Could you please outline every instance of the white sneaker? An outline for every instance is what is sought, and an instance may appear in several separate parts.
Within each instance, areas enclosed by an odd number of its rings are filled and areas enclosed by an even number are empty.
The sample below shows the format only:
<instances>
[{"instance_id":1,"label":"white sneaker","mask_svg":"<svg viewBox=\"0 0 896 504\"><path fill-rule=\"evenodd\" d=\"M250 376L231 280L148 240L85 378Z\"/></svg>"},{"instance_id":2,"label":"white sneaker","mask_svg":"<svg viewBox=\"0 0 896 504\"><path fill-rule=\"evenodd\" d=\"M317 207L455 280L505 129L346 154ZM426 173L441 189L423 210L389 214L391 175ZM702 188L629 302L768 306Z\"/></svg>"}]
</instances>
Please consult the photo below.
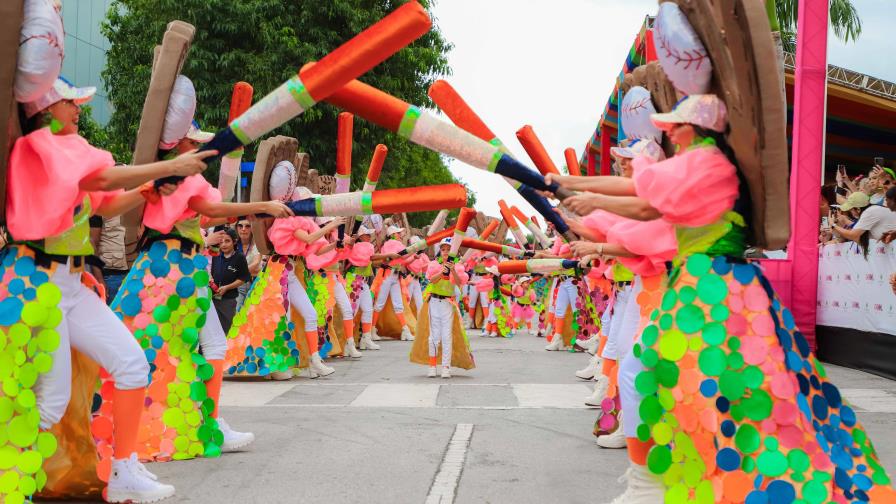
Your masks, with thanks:
<instances>
[{"instance_id":1,"label":"white sneaker","mask_svg":"<svg viewBox=\"0 0 896 504\"><path fill-rule=\"evenodd\" d=\"M364 355L356 349L354 338L352 337L348 337L345 344L344 355L351 358L356 359L360 358Z\"/></svg>"},{"instance_id":2,"label":"white sneaker","mask_svg":"<svg viewBox=\"0 0 896 504\"><path fill-rule=\"evenodd\" d=\"M585 405L593 407L601 407L601 403L605 397L609 386L609 380L605 375L600 375L595 386L593 394L585 400Z\"/></svg>"},{"instance_id":3,"label":"white sneaker","mask_svg":"<svg viewBox=\"0 0 896 504\"><path fill-rule=\"evenodd\" d=\"M592 380L600 368L602 363L602 359L598 356L595 355L589 359L588 365L583 369L575 372L576 377L585 380Z\"/></svg>"},{"instance_id":4,"label":"white sneaker","mask_svg":"<svg viewBox=\"0 0 896 504\"><path fill-rule=\"evenodd\" d=\"M629 468L623 476L619 478L619 483L627 482L627 487L624 493L613 500L611 504L652 504L664 502L666 488L659 477L651 473L647 467L638 465L632 463Z\"/></svg>"},{"instance_id":5,"label":"white sneaker","mask_svg":"<svg viewBox=\"0 0 896 504\"><path fill-rule=\"evenodd\" d=\"M441 378L446 379L451 377L450 367L446 366L442 368L441 377Z\"/></svg>"},{"instance_id":6,"label":"white sneaker","mask_svg":"<svg viewBox=\"0 0 896 504\"><path fill-rule=\"evenodd\" d=\"M130 458L130 461L135 464L139 473L145 476L154 481L158 481L158 477L153 473L148 470L138 459L136 453L133 453Z\"/></svg>"},{"instance_id":7,"label":"white sneaker","mask_svg":"<svg viewBox=\"0 0 896 504\"><path fill-rule=\"evenodd\" d=\"M406 325L402 327L401 336L401 341L412 341L414 340L414 336L411 332L408 326L407 327Z\"/></svg>"},{"instance_id":8,"label":"white sneaker","mask_svg":"<svg viewBox=\"0 0 896 504\"><path fill-rule=\"evenodd\" d=\"M599 340L597 337L593 337L585 340L576 339L576 346L577 346L592 355L595 355L597 348L599 344Z\"/></svg>"},{"instance_id":9,"label":"white sneaker","mask_svg":"<svg viewBox=\"0 0 896 504\"><path fill-rule=\"evenodd\" d=\"M126 459L112 460L111 471L106 493L106 501L112 503L120 503L129 502L137 504L156 502L172 496L176 493L173 486L160 483L143 474L135 457Z\"/></svg>"},{"instance_id":10,"label":"white sneaker","mask_svg":"<svg viewBox=\"0 0 896 504\"><path fill-rule=\"evenodd\" d=\"M433 378L437 376L437 368L433 366L430 366L427 375L427 377Z\"/></svg>"},{"instance_id":11,"label":"white sneaker","mask_svg":"<svg viewBox=\"0 0 896 504\"><path fill-rule=\"evenodd\" d=\"M380 346L372 341L372 337L370 333L363 333L360 342L360 350L379 350Z\"/></svg>"},{"instance_id":12,"label":"white sneaker","mask_svg":"<svg viewBox=\"0 0 896 504\"><path fill-rule=\"evenodd\" d=\"M545 350L550 351L558 351L563 349L563 339L561 334L554 334L552 339L550 343L545 346Z\"/></svg>"},{"instance_id":13,"label":"white sneaker","mask_svg":"<svg viewBox=\"0 0 896 504\"><path fill-rule=\"evenodd\" d=\"M292 370L287 371L276 371L269 374L270 379L276 381L286 381L290 380L295 376Z\"/></svg>"},{"instance_id":14,"label":"white sneaker","mask_svg":"<svg viewBox=\"0 0 896 504\"><path fill-rule=\"evenodd\" d=\"M621 449L627 447L626 438L622 426L622 414L621 410L617 416L617 421L618 423L617 428L613 433L598 436L596 441L597 445L603 448L614 449Z\"/></svg>"},{"instance_id":15,"label":"white sneaker","mask_svg":"<svg viewBox=\"0 0 896 504\"><path fill-rule=\"evenodd\" d=\"M378 335L377 329L374 326L372 329L372 333L370 339L373 341L381 341L383 338Z\"/></svg>"},{"instance_id":16,"label":"white sneaker","mask_svg":"<svg viewBox=\"0 0 896 504\"><path fill-rule=\"evenodd\" d=\"M311 374L311 378L317 378L321 376L327 376L334 373L335 370L325 365L322 361L319 354L315 352L311 355L310 359L309 370Z\"/></svg>"},{"instance_id":17,"label":"white sneaker","mask_svg":"<svg viewBox=\"0 0 896 504\"><path fill-rule=\"evenodd\" d=\"M249 432L242 432L234 431L223 418L218 418L218 424L223 434L224 439L221 448L222 453L236 452L253 442L255 438L254 434Z\"/></svg>"}]
</instances>

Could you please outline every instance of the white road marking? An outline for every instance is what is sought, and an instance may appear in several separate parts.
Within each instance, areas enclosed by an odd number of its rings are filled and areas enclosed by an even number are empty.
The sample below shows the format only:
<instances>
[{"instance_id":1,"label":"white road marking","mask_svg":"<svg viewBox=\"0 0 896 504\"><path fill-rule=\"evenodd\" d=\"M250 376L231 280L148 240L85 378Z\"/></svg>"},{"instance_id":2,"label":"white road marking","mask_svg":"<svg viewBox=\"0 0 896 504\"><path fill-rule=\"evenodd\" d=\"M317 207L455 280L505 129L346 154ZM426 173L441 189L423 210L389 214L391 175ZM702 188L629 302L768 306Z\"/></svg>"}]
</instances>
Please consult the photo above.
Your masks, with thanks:
<instances>
[{"instance_id":1,"label":"white road marking","mask_svg":"<svg viewBox=\"0 0 896 504\"><path fill-rule=\"evenodd\" d=\"M518 400L520 408L550 408L579 409L586 408L584 401L592 392L585 384L567 385L545 384L513 384L512 389Z\"/></svg>"},{"instance_id":2,"label":"white road marking","mask_svg":"<svg viewBox=\"0 0 896 504\"><path fill-rule=\"evenodd\" d=\"M462 472L473 431L474 424L457 424L453 436L449 443L441 464L432 484L425 502L427 504L452 504L455 498L455 494Z\"/></svg>"},{"instance_id":3,"label":"white road marking","mask_svg":"<svg viewBox=\"0 0 896 504\"><path fill-rule=\"evenodd\" d=\"M439 392L439 385L433 384L371 384L349 405L353 407L419 407L428 408L435 407Z\"/></svg>"},{"instance_id":4,"label":"white road marking","mask_svg":"<svg viewBox=\"0 0 896 504\"><path fill-rule=\"evenodd\" d=\"M297 386L297 383L275 383L262 381L248 382L237 382L229 381L224 384L221 393L221 406L241 406L245 407L258 406L262 406Z\"/></svg>"},{"instance_id":5,"label":"white road marking","mask_svg":"<svg viewBox=\"0 0 896 504\"><path fill-rule=\"evenodd\" d=\"M874 389L840 389L841 396L846 399L848 403L860 408L860 411L875 413L896 413L896 394L890 392L886 390Z\"/></svg>"}]
</instances>

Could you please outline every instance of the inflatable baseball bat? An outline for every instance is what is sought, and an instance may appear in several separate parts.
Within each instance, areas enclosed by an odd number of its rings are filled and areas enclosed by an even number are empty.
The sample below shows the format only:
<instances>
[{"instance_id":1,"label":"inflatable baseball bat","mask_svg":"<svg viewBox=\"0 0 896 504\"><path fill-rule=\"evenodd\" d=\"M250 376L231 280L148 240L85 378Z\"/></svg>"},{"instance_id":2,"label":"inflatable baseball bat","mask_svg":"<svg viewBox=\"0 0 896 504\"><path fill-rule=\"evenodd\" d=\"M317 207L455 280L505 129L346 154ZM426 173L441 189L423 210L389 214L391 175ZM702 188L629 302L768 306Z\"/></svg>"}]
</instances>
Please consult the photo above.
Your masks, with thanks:
<instances>
[{"instance_id":1,"label":"inflatable baseball bat","mask_svg":"<svg viewBox=\"0 0 896 504\"><path fill-rule=\"evenodd\" d=\"M325 195L287 203L288 207L298 216L343 216L416 212L461 208L467 204L466 188L461 184L445 184L440 185L382 190L368 193L360 191L341 194Z\"/></svg>"},{"instance_id":2,"label":"inflatable baseball bat","mask_svg":"<svg viewBox=\"0 0 896 504\"><path fill-rule=\"evenodd\" d=\"M462 241L462 246L471 249L484 251L506 256L509 257L520 257L525 255L526 251L523 249L506 245L470 238L464 238Z\"/></svg>"},{"instance_id":3,"label":"inflatable baseball bat","mask_svg":"<svg viewBox=\"0 0 896 504\"><path fill-rule=\"evenodd\" d=\"M353 113L398 134L412 142L439 153L453 157L476 168L508 177L540 190L550 191L562 199L571 196L573 192L560 188L557 184L547 185L543 176L518 161L498 147L450 123L440 120L432 114L360 81L353 80L327 98L327 102Z\"/></svg>"},{"instance_id":4,"label":"inflatable baseball bat","mask_svg":"<svg viewBox=\"0 0 896 504\"><path fill-rule=\"evenodd\" d=\"M337 137L336 170L335 177L336 181L335 194L341 194L349 192L351 175L353 135L353 115L346 112L341 112L337 118ZM337 236L340 243L344 240L345 232L345 224L338 226Z\"/></svg>"},{"instance_id":5,"label":"inflatable baseball bat","mask_svg":"<svg viewBox=\"0 0 896 504\"><path fill-rule=\"evenodd\" d=\"M369 165L367 176L362 191L366 193L372 192L376 189L383 165L389 148L382 144L378 144L375 149ZM352 234L356 234L363 223L363 216L359 215L355 217L352 230Z\"/></svg>"},{"instance_id":6,"label":"inflatable baseball bat","mask_svg":"<svg viewBox=\"0 0 896 504\"><path fill-rule=\"evenodd\" d=\"M543 144L537 136L531 125L526 125L520 129L516 133L517 138L538 170L544 175L553 174L560 175L560 173L548 154Z\"/></svg>"},{"instance_id":7,"label":"inflatable baseball bat","mask_svg":"<svg viewBox=\"0 0 896 504\"><path fill-rule=\"evenodd\" d=\"M564 154L566 162L569 175L578 176L582 176L581 168L576 157L576 154L574 149L570 147L564 150Z\"/></svg>"},{"instance_id":8,"label":"inflatable baseball bat","mask_svg":"<svg viewBox=\"0 0 896 504\"><path fill-rule=\"evenodd\" d=\"M504 152L509 154L509 150L505 146L448 82L443 80L438 80L429 89L429 96L439 107L457 126L498 147ZM563 235L570 241L577 239L563 219L553 211L553 208L546 198L528 186L504 177L505 181L521 194L532 207L548 221L552 223L559 233Z\"/></svg>"},{"instance_id":9,"label":"inflatable baseball bat","mask_svg":"<svg viewBox=\"0 0 896 504\"><path fill-rule=\"evenodd\" d=\"M513 206L509 209L519 223L520 221L535 237L543 249L549 248L552 245L550 240L539 227L516 206Z\"/></svg>"},{"instance_id":10,"label":"inflatable baseball bat","mask_svg":"<svg viewBox=\"0 0 896 504\"><path fill-rule=\"evenodd\" d=\"M498 201L499 207L499 211L510 229L511 233L514 237L516 241L521 247L526 247L527 241L524 235L520 229L513 215L505 201L503 199Z\"/></svg>"},{"instance_id":11,"label":"inflatable baseball bat","mask_svg":"<svg viewBox=\"0 0 896 504\"><path fill-rule=\"evenodd\" d=\"M218 187L222 195L222 201L227 202L232 201L236 192L235 188L240 176L241 164L244 149L240 147L225 155L221 160ZM234 85L228 119L228 123L232 121L244 113L251 107L254 91L250 84L241 81Z\"/></svg>"},{"instance_id":12,"label":"inflatable baseball bat","mask_svg":"<svg viewBox=\"0 0 896 504\"><path fill-rule=\"evenodd\" d=\"M576 268L578 265L578 261L565 259L532 259L528 260L515 260L499 262L497 267L500 274L524 274L529 273L542 274L546 274L558 272Z\"/></svg>"},{"instance_id":13,"label":"inflatable baseball bat","mask_svg":"<svg viewBox=\"0 0 896 504\"><path fill-rule=\"evenodd\" d=\"M480 234L479 236L479 240L487 241L494 232L500 225L500 221L497 219L492 219L486 226ZM468 249L462 258L462 262L468 261L472 256L475 251L474 249Z\"/></svg>"},{"instance_id":14,"label":"inflatable baseball bat","mask_svg":"<svg viewBox=\"0 0 896 504\"><path fill-rule=\"evenodd\" d=\"M427 32L431 27L431 20L425 9L416 1L411 0L334 50L319 61L311 68L304 69L277 88L216 134L214 139L204 146L203 150L217 150L220 155L224 155L243 145L249 144L275 128L300 114L380 63Z\"/></svg>"},{"instance_id":15,"label":"inflatable baseball bat","mask_svg":"<svg viewBox=\"0 0 896 504\"><path fill-rule=\"evenodd\" d=\"M430 234L434 234L443 230L447 221L448 211L440 211L437 215L429 229Z\"/></svg>"},{"instance_id":16,"label":"inflatable baseball bat","mask_svg":"<svg viewBox=\"0 0 896 504\"><path fill-rule=\"evenodd\" d=\"M335 192L336 194L349 192L352 165L353 127L353 116L351 113L343 112L338 115L337 122L337 142L336 165L336 185Z\"/></svg>"},{"instance_id":17,"label":"inflatable baseball bat","mask_svg":"<svg viewBox=\"0 0 896 504\"><path fill-rule=\"evenodd\" d=\"M454 230L452 227L444 229L430 235L423 240L417 242L417 243L410 245L397 253L400 255L414 254L434 245L443 239L452 236Z\"/></svg>"},{"instance_id":18,"label":"inflatable baseball bat","mask_svg":"<svg viewBox=\"0 0 896 504\"><path fill-rule=\"evenodd\" d=\"M457 221L453 231L450 250L449 253L450 257L456 257L462 242L466 235L466 231L471 221L476 215L476 211L471 208L461 208Z\"/></svg>"}]
</instances>

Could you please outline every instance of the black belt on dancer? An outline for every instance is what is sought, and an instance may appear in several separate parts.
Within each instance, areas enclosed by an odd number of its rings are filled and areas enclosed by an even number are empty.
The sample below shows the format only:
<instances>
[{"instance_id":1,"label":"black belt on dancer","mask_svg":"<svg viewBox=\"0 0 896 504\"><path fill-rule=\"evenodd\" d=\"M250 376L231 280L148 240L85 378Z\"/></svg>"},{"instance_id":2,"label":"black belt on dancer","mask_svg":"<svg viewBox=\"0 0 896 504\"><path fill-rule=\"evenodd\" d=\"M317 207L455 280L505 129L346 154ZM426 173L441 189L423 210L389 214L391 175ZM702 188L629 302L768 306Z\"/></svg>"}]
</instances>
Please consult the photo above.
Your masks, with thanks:
<instances>
[{"instance_id":1,"label":"black belt on dancer","mask_svg":"<svg viewBox=\"0 0 896 504\"><path fill-rule=\"evenodd\" d=\"M616 283L618 287L627 287L632 285L632 281L618 281Z\"/></svg>"},{"instance_id":2,"label":"black belt on dancer","mask_svg":"<svg viewBox=\"0 0 896 504\"><path fill-rule=\"evenodd\" d=\"M453 297L451 296L445 296L437 294L431 293L430 292L430 297L443 300L450 299Z\"/></svg>"},{"instance_id":3,"label":"black belt on dancer","mask_svg":"<svg viewBox=\"0 0 896 504\"><path fill-rule=\"evenodd\" d=\"M201 251L201 246L193 241L178 235L170 234L162 234L150 237L146 232L138 241L138 250L143 251L148 251L152 244L159 241L176 240L180 243L180 251L185 254L198 253Z\"/></svg>"},{"instance_id":4,"label":"black belt on dancer","mask_svg":"<svg viewBox=\"0 0 896 504\"><path fill-rule=\"evenodd\" d=\"M129 270L122 270L120 269L106 268L105 267L101 269L104 276L121 275L127 275L128 272L129 274Z\"/></svg>"},{"instance_id":5,"label":"black belt on dancer","mask_svg":"<svg viewBox=\"0 0 896 504\"><path fill-rule=\"evenodd\" d=\"M18 246L24 246L31 250L34 254L34 261L36 265L45 269L49 269L53 263L62 264L67 264L76 269L80 269L88 266L103 267L103 262L94 256L75 256L51 254L46 252L27 243L14 243ZM10 250L6 247L5 251Z\"/></svg>"}]
</instances>

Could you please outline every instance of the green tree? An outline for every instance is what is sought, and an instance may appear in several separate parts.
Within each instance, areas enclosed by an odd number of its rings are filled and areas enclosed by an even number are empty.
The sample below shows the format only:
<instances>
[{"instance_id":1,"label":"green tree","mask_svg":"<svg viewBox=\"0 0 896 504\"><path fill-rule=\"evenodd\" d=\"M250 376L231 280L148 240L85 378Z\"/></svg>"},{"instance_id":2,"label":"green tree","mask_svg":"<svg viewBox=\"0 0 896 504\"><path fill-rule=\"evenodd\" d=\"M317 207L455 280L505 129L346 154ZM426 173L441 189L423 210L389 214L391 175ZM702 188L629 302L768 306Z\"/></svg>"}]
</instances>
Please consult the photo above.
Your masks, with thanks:
<instances>
[{"instance_id":1,"label":"green tree","mask_svg":"<svg viewBox=\"0 0 896 504\"><path fill-rule=\"evenodd\" d=\"M233 84L242 80L253 85L257 100L278 86L308 61L317 60L405 2L400 0L330 0L323 2L312 0L114 0L102 30L111 43L103 78L115 108L108 127L108 145L120 159L130 155L150 77L153 47L159 43L169 21L179 19L197 26L196 36L183 71L196 85L198 102L197 119L205 129L214 130L226 125ZM442 156L414 145L371 123L355 118L353 164L353 187L361 187L376 143L384 143L390 148L380 185L385 188L454 182ZM435 26L431 31L363 76L364 81L414 104L433 106L425 92L435 79L450 73L446 55L451 46ZM325 174L334 174L338 109L322 102L272 133L298 137L301 150L311 155L311 167ZM423 225L427 216L411 214L414 225ZM247 149L246 159L254 159L254 146ZM217 179L216 167L207 171L210 179ZM422 0L427 7L432 1Z\"/></svg>"},{"instance_id":2,"label":"green tree","mask_svg":"<svg viewBox=\"0 0 896 504\"><path fill-rule=\"evenodd\" d=\"M765 0L771 22L773 31L780 31L784 47L788 51L794 51L798 16L798 0ZM840 39L846 42L857 40L862 31L862 24L855 7L850 0L829 0L829 13L830 25L835 35Z\"/></svg>"}]
</instances>

